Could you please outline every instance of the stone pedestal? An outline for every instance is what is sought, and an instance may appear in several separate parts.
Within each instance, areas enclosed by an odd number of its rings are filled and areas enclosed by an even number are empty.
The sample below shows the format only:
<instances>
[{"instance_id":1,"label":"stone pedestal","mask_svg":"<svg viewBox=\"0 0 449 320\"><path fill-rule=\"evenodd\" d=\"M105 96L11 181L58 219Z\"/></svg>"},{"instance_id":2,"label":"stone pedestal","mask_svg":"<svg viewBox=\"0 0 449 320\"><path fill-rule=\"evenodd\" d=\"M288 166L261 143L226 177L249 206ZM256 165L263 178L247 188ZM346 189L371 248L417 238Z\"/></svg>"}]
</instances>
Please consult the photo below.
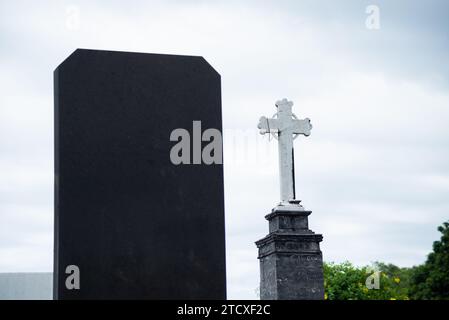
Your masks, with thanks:
<instances>
[{"instance_id":1,"label":"stone pedestal","mask_svg":"<svg viewBox=\"0 0 449 320\"><path fill-rule=\"evenodd\" d=\"M312 211L306 211L297 201L293 201L288 205L280 205L275 208L265 217L269 222L269 234L264 238L256 242L259 252L261 281L260 282L260 299L265 300L319 300L324 299L324 287L322 255L319 245L323 238L321 234L316 234L308 229L308 217Z\"/></svg>"}]
</instances>

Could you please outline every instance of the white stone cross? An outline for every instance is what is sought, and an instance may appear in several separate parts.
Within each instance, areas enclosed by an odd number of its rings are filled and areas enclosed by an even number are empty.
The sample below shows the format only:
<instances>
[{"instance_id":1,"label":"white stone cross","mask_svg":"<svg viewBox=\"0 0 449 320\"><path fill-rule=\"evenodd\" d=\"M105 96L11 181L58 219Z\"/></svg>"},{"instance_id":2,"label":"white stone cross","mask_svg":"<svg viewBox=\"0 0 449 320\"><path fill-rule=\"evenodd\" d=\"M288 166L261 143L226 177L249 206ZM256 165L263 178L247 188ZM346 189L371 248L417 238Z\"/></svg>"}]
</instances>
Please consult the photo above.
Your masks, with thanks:
<instances>
[{"instance_id":1,"label":"white stone cross","mask_svg":"<svg viewBox=\"0 0 449 320\"><path fill-rule=\"evenodd\" d=\"M302 134L309 137L312 126L309 119L299 120L292 112L293 102L286 100L288 99L283 99L276 102L277 112L272 118L261 117L258 126L261 134L272 134L275 138L279 140L278 146L279 154L280 191L281 204L286 204L295 199L294 163L293 141L298 135Z\"/></svg>"}]
</instances>

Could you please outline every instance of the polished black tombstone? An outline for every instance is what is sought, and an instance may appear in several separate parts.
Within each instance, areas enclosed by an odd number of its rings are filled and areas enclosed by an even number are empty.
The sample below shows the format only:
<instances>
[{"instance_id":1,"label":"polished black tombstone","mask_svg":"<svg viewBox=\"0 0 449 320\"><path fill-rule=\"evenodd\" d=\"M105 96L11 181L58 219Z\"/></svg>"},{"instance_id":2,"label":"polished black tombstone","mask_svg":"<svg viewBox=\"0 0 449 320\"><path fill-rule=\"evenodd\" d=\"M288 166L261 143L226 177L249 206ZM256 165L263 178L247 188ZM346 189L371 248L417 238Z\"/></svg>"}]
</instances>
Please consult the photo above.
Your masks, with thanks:
<instances>
[{"instance_id":1,"label":"polished black tombstone","mask_svg":"<svg viewBox=\"0 0 449 320\"><path fill-rule=\"evenodd\" d=\"M58 299L226 299L223 173L223 164L171 164L170 151L175 142L170 141L170 133L177 128L184 128L192 134L192 121L200 121L203 131L208 128L222 129L220 75L201 57L103 51L78 49L54 71L55 131L55 224L54 297ZM80 289L66 288L66 268L70 265L78 266L80 273Z\"/></svg>"}]
</instances>

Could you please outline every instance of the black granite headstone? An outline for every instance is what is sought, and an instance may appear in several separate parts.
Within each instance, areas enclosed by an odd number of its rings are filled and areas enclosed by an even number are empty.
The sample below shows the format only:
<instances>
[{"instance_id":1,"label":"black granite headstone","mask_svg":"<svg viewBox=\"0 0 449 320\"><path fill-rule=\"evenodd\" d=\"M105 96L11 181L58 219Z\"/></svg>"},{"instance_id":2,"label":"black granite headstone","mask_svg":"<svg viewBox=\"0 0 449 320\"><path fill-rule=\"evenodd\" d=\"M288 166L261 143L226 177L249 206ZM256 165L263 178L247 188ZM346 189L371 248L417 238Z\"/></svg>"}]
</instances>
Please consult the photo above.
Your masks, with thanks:
<instances>
[{"instance_id":1,"label":"black granite headstone","mask_svg":"<svg viewBox=\"0 0 449 320\"><path fill-rule=\"evenodd\" d=\"M176 143L169 140L173 129L183 128L192 133L192 121L200 121L203 131L211 127L222 131L220 75L201 57L117 52L78 49L55 70L55 233L54 298L59 299L226 299L224 217L223 172L222 164L173 164L170 159L170 150ZM66 285L67 280L71 285L72 270L69 266L79 267L79 289Z\"/></svg>"}]
</instances>

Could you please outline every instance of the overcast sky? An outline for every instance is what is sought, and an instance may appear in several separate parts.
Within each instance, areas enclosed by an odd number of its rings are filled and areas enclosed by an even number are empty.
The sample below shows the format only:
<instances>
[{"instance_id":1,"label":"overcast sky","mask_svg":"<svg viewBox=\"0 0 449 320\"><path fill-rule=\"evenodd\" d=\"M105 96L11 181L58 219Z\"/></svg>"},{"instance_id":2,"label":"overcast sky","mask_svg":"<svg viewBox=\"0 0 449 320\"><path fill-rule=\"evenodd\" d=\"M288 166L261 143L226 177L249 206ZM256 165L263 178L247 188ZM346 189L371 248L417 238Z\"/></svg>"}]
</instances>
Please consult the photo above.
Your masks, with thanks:
<instances>
[{"instance_id":1,"label":"overcast sky","mask_svg":"<svg viewBox=\"0 0 449 320\"><path fill-rule=\"evenodd\" d=\"M295 139L297 196L311 211L310 228L324 235L322 250L325 261L350 261L360 266L377 260L408 266L422 263L439 235L436 229L449 215L449 3L445 1L315 1L272 1L260 6L261 1L168 1L154 2L108 1L106 5L95 4L91 1L0 1L0 271L52 271L53 228L53 69L77 48L85 48L203 56L222 76L224 136L228 298L255 298L259 280L259 266L254 242L267 234L268 226L263 217L279 202L277 142L258 135L256 126L261 115L273 116L275 100L286 97L294 102L293 110L299 118L310 117L313 125L312 135ZM376 5L380 14L379 28L367 22L369 5Z\"/></svg>"}]
</instances>

